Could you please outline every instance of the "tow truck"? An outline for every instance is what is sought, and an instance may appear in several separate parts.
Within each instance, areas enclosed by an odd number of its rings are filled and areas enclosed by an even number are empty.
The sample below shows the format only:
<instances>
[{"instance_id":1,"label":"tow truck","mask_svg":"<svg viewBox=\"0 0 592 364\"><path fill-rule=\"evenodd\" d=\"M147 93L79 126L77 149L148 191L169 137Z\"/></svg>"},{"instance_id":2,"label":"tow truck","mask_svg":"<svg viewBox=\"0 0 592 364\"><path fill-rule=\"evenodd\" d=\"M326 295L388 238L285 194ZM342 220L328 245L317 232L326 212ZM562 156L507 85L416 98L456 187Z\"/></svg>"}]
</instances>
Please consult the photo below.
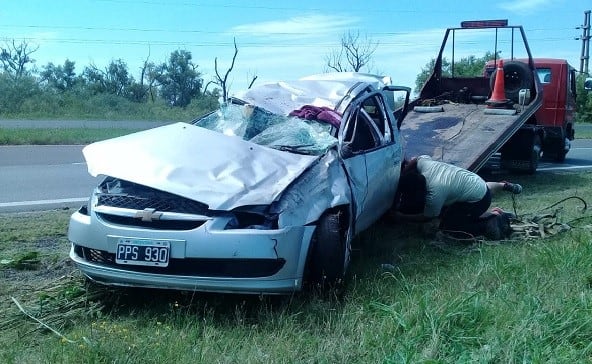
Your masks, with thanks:
<instances>
[{"instance_id":1,"label":"tow truck","mask_svg":"<svg viewBox=\"0 0 592 364\"><path fill-rule=\"evenodd\" d=\"M573 123L575 107L575 71L566 61L533 58L523 27L508 24L507 20L462 21L461 26L447 29L439 52L430 75L416 98L409 103L409 112L400 130L406 143L406 156L430 155L433 159L443 161L477 172L483 167L494 154L499 153L502 168L534 174L542 155L551 156L560 161L564 159L574 135ZM460 67L456 59L475 54L474 50L468 53L458 49L467 46L484 45L487 54L493 55L493 59L487 62L481 74L461 77L454 67ZM492 100L496 76L503 73L503 100ZM493 39L490 43L482 42L486 35ZM445 68L447 59L451 59L449 70Z\"/></svg>"}]
</instances>

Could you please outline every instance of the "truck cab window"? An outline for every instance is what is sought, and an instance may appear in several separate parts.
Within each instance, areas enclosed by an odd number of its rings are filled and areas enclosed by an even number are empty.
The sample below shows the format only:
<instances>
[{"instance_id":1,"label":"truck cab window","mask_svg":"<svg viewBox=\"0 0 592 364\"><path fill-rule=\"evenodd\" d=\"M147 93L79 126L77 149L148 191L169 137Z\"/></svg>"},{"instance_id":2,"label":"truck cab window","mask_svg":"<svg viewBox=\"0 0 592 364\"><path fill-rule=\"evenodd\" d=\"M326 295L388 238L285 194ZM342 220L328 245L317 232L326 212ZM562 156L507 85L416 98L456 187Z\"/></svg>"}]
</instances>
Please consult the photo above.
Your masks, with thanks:
<instances>
[{"instance_id":1,"label":"truck cab window","mask_svg":"<svg viewBox=\"0 0 592 364\"><path fill-rule=\"evenodd\" d=\"M550 68L537 68L536 72L539 79L540 83L544 84L551 83L551 79L552 75L551 70Z\"/></svg>"}]
</instances>

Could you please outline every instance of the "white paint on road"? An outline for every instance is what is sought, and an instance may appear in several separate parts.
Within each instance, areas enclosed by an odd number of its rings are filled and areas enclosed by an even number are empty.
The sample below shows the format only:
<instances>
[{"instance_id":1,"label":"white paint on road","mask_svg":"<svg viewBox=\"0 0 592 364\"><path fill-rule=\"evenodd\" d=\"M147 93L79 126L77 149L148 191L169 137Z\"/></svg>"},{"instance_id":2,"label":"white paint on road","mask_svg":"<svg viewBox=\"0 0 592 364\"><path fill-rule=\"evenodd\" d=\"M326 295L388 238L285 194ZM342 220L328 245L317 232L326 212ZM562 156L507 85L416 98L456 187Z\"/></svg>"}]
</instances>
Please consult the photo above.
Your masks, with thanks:
<instances>
[{"instance_id":1,"label":"white paint on road","mask_svg":"<svg viewBox=\"0 0 592 364\"><path fill-rule=\"evenodd\" d=\"M71 203L80 203L88 201L89 197L79 198L74 198L58 199L44 200L24 201L12 202L8 202L0 203L0 208L17 207L33 206L44 205L58 204Z\"/></svg>"},{"instance_id":2,"label":"white paint on road","mask_svg":"<svg viewBox=\"0 0 592 364\"><path fill-rule=\"evenodd\" d=\"M537 168L537 171L549 171L568 170L587 169L588 169L592 168L592 165L585 165L583 166L567 166L549 167Z\"/></svg>"}]
</instances>

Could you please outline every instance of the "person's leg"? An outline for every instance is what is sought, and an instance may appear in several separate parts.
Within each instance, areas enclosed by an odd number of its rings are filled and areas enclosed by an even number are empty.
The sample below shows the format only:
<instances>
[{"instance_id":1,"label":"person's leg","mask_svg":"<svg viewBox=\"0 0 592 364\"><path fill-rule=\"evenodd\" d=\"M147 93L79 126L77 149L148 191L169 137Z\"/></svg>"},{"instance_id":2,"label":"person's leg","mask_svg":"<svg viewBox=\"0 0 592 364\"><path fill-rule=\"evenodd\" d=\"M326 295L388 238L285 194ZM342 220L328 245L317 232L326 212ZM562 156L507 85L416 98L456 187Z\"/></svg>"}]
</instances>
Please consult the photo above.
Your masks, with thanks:
<instances>
[{"instance_id":1,"label":"person's leg","mask_svg":"<svg viewBox=\"0 0 592 364\"><path fill-rule=\"evenodd\" d=\"M474 202L462 202L456 203L446 208L441 215L441 221L440 228L447 230L454 230L463 231L471 233L477 233L478 231L475 223L486 213L491 203L491 193L489 188L481 200Z\"/></svg>"},{"instance_id":2,"label":"person's leg","mask_svg":"<svg viewBox=\"0 0 592 364\"><path fill-rule=\"evenodd\" d=\"M518 184L504 181L500 182L486 182L488 188L493 194L497 193L501 191L506 191L510 192L514 194L518 194L522 192L522 186Z\"/></svg>"}]
</instances>

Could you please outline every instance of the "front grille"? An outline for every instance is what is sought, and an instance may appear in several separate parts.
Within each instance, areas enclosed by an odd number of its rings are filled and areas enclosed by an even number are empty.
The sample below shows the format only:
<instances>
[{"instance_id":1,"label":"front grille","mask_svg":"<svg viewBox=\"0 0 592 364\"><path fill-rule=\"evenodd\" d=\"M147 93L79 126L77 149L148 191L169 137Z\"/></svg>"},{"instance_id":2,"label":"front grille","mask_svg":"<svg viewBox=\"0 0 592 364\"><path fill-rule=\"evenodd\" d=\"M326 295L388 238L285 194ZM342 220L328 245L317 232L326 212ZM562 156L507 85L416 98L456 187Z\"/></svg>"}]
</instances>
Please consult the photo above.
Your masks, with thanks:
<instances>
[{"instance_id":1,"label":"front grille","mask_svg":"<svg viewBox=\"0 0 592 364\"><path fill-rule=\"evenodd\" d=\"M123 180L109 177L99 187L96 205L114 209L96 209L97 216L104 221L117 225L164 230L192 230L204 224L206 219L197 219L200 221L188 221L184 218L175 219L170 217L162 220L156 218L151 221L143 221L132 214L128 211L124 213L116 209L123 209L141 212L151 210L160 213L170 213L206 216L211 213L206 204L189 199L167 192Z\"/></svg>"},{"instance_id":2,"label":"front grille","mask_svg":"<svg viewBox=\"0 0 592 364\"><path fill-rule=\"evenodd\" d=\"M285 265L285 259L223 259L201 258L191 258L181 259L171 258L168 267L154 267L127 265L122 265L115 263L115 254L104 251L93 249L75 245L74 250L77 255L91 263L113 268L136 272L160 274L165 275L177 275L211 277L246 278L266 277L274 275Z\"/></svg>"},{"instance_id":3,"label":"front grille","mask_svg":"<svg viewBox=\"0 0 592 364\"><path fill-rule=\"evenodd\" d=\"M201 203L163 192L159 192L156 196L147 197L131 195L115 194L98 194L98 205L138 210L142 210L150 208L162 212L171 212L195 214L204 214L207 210L207 206Z\"/></svg>"},{"instance_id":4,"label":"front grille","mask_svg":"<svg viewBox=\"0 0 592 364\"><path fill-rule=\"evenodd\" d=\"M162 220L142 221L141 219L124 216L113 215L102 213L95 214L101 219L107 222L114 224L134 227L164 230L192 230L197 228L204 224L207 220L199 221L171 220Z\"/></svg>"}]
</instances>

